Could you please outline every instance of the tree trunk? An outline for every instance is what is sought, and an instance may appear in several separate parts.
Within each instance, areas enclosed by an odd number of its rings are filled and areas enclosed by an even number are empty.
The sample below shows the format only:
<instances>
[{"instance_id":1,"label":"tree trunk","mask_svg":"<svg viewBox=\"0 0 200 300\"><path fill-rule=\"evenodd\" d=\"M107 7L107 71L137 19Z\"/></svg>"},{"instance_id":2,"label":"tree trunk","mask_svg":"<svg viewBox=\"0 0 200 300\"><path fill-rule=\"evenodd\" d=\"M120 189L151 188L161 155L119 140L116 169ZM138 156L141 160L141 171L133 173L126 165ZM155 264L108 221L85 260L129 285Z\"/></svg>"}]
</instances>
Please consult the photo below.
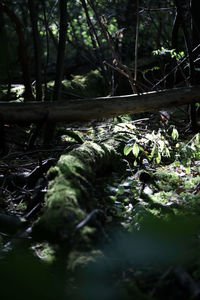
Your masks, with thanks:
<instances>
[{"instance_id":1,"label":"tree trunk","mask_svg":"<svg viewBox=\"0 0 200 300\"><path fill-rule=\"evenodd\" d=\"M38 14L36 6L34 0L28 0L29 7L30 13L31 21L33 36L34 45L35 61L35 65L36 85L36 99L37 101L41 101L42 99L42 82L41 57L41 48L39 32L38 27Z\"/></svg>"},{"instance_id":2,"label":"tree trunk","mask_svg":"<svg viewBox=\"0 0 200 300\"><path fill-rule=\"evenodd\" d=\"M56 101L60 100L61 91L64 69L65 48L67 33L67 0L61 0L59 1L60 21L59 40L57 57L56 70L56 74L55 83L54 87L53 100ZM54 135L55 128L55 124L52 122L50 123L48 122L45 129L44 136L44 144L48 144L52 142L51 141Z\"/></svg>"},{"instance_id":3,"label":"tree trunk","mask_svg":"<svg viewBox=\"0 0 200 300\"><path fill-rule=\"evenodd\" d=\"M191 6L192 24L192 43L193 49L200 44L200 28L199 9L199 1L197 0L191 0ZM198 122L198 112L196 109L195 103L190 106L191 123L192 123L193 130L196 131L196 126L195 122ZM199 71L196 71L195 69L195 84L199 84L200 79L199 75ZM200 51L198 48L198 52L197 52L195 57L198 57Z\"/></svg>"},{"instance_id":4,"label":"tree trunk","mask_svg":"<svg viewBox=\"0 0 200 300\"><path fill-rule=\"evenodd\" d=\"M187 52L189 60L190 80L190 84L193 85L197 84L196 81L195 73L194 60L194 56L192 50L192 43L187 26L186 19L184 16L184 12L182 6L182 0L175 0L175 3L177 8L177 12L179 16L180 20L180 22L183 32L185 43L185 45ZM197 127L197 122L196 113L195 104L191 104L190 107L190 117L191 127L193 131L195 131Z\"/></svg>"},{"instance_id":5,"label":"tree trunk","mask_svg":"<svg viewBox=\"0 0 200 300\"><path fill-rule=\"evenodd\" d=\"M26 101L30 101L34 100L33 93L32 95L32 90L30 82L30 77L28 67L28 60L26 52L26 48L25 43L24 36L22 28L22 25L19 19L14 12L9 9L6 5L5 3L1 3L0 1L0 10L6 14L11 20L14 23L19 42L19 58L23 75L24 84L25 88L24 99Z\"/></svg>"}]
</instances>

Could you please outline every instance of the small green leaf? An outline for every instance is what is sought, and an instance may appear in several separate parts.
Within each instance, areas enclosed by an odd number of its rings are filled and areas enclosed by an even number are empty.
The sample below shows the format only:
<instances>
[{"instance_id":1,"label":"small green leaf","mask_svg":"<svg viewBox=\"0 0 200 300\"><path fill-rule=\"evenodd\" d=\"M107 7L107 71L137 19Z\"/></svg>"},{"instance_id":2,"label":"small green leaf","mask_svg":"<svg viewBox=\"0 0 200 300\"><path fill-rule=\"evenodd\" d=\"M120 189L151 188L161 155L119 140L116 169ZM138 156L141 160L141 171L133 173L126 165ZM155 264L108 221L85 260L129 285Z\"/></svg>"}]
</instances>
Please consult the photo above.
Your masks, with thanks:
<instances>
[{"instance_id":1,"label":"small green leaf","mask_svg":"<svg viewBox=\"0 0 200 300\"><path fill-rule=\"evenodd\" d=\"M161 155L159 151L156 158L157 165L158 164L161 162Z\"/></svg>"},{"instance_id":2,"label":"small green leaf","mask_svg":"<svg viewBox=\"0 0 200 300\"><path fill-rule=\"evenodd\" d=\"M119 187L118 191L118 195L123 195L125 191L124 187Z\"/></svg>"},{"instance_id":3,"label":"small green leaf","mask_svg":"<svg viewBox=\"0 0 200 300\"><path fill-rule=\"evenodd\" d=\"M112 195L108 197L110 200L115 201L117 200L117 196L112 196Z\"/></svg>"},{"instance_id":4,"label":"small green leaf","mask_svg":"<svg viewBox=\"0 0 200 300\"><path fill-rule=\"evenodd\" d=\"M132 150L132 146L128 145L127 144L124 148L124 155L127 156Z\"/></svg>"},{"instance_id":5,"label":"small green leaf","mask_svg":"<svg viewBox=\"0 0 200 300\"><path fill-rule=\"evenodd\" d=\"M155 143L151 151L151 153L149 157L150 161L154 156L155 153L156 147Z\"/></svg>"},{"instance_id":6,"label":"small green leaf","mask_svg":"<svg viewBox=\"0 0 200 300\"><path fill-rule=\"evenodd\" d=\"M140 150L140 149L137 143L134 143L132 150L133 153L136 158L138 157Z\"/></svg>"},{"instance_id":7,"label":"small green leaf","mask_svg":"<svg viewBox=\"0 0 200 300\"><path fill-rule=\"evenodd\" d=\"M173 128L172 133L171 135L173 140L174 140L178 139L179 135L179 134L176 128Z\"/></svg>"}]
</instances>

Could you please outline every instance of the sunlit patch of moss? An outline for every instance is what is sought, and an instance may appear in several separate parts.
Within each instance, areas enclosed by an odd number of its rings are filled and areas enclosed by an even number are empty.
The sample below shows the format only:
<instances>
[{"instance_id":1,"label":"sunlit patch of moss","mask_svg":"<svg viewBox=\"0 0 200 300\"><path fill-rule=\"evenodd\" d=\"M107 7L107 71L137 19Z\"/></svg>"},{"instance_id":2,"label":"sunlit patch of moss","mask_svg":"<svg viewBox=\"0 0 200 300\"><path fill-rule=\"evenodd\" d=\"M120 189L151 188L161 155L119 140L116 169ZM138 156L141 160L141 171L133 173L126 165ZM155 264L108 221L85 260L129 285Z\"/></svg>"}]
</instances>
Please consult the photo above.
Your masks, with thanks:
<instances>
[{"instance_id":1,"label":"sunlit patch of moss","mask_svg":"<svg viewBox=\"0 0 200 300\"><path fill-rule=\"evenodd\" d=\"M77 157L69 154L69 155L62 155L58 163L58 167L63 175L65 176L65 178L71 177L75 175L79 176L85 172L86 164ZM88 171L88 176L91 172L91 170L88 165L87 167L88 167L87 173Z\"/></svg>"},{"instance_id":2,"label":"sunlit patch of moss","mask_svg":"<svg viewBox=\"0 0 200 300\"><path fill-rule=\"evenodd\" d=\"M76 152L76 156L79 157L83 156L84 154L84 162L86 159L87 163L93 164L97 159L97 165L99 160L100 161L104 156L105 155L105 151L102 146L99 145L95 143L91 142L86 142L80 150Z\"/></svg>"},{"instance_id":3,"label":"sunlit patch of moss","mask_svg":"<svg viewBox=\"0 0 200 300\"><path fill-rule=\"evenodd\" d=\"M74 231L77 224L87 216L80 207L78 202L81 197L84 197L83 191L81 189L81 184L79 187L76 181L74 184L73 180L66 180L63 174L59 175L49 185L49 190L45 198L45 213L39 221L46 230L56 233L60 230L66 234L70 234Z\"/></svg>"},{"instance_id":4,"label":"sunlit patch of moss","mask_svg":"<svg viewBox=\"0 0 200 300\"><path fill-rule=\"evenodd\" d=\"M54 205L55 205L53 202L57 201L56 202L56 204L60 202L62 198L65 199L69 198L72 205L78 205L77 199L80 195L80 191L78 187L76 188L70 183L72 182L67 181L63 176L59 176L54 180L53 184L50 184L50 188L48 192L48 199L47 197L48 204L49 206ZM69 201L66 202L69 203Z\"/></svg>"},{"instance_id":5,"label":"sunlit patch of moss","mask_svg":"<svg viewBox=\"0 0 200 300\"><path fill-rule=\"evenodd\" d=\"M93 97L106 96L106 92L105 83L103 78L99 72L98 70L94 70L85 75L75 75L72 80L65 80L62 82L64 91L67 91L80 96L83 97L88 97L92 98Z\"/></svg>"},{"instance_id":6,"label":"sunlit patch of moss","mask_svg":"<svg viewBox=\"0 0 200 300\"><path fill-rule=\"evenodd\" d=\"M54 180L50 181L48 193L46 194L45 201L45 211L36 224L36 228L38 226L55 235L59 238L75 234L77 225L86 218L87 214L85 211L94 209L95 201L92 196L93 194L93 188L92 183L94 179L94 173L102 169L101 165L110 165L115 164L115 168L117 165L114 159L112 159L116 154L110 145L103 146L92 142L86 142L78 148L73 150L70 154L62 155L59 160L56 167L49 171L48 176L53 177ZM78 233L81 238L82 242L85 241L89 242L91 236L94 232L93 228L89 228L85 227L78 231Z\"/></svg>"}]
</instances>

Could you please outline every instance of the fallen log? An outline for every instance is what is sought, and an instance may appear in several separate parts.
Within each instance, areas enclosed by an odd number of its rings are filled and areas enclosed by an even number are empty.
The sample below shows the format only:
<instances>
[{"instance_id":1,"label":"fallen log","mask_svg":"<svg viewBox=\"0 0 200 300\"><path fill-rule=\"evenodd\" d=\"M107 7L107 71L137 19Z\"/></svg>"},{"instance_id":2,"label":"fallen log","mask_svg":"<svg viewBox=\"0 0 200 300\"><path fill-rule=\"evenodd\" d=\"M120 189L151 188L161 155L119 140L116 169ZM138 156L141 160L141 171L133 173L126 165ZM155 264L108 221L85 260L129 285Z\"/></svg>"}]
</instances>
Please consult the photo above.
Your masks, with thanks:
<instances>
[{"instance_id":1,"label":"fallen log","mask_svg":"<svg viewBox=\"0 0 200 300\"><path fill-rule=\"evenodd\" d=\"M96 178L102 174L107 174L107 176L112 169L118 169L122 170L125 166L123 161L120 160L119 148L125 143L123 141L111 139L102 145L87 141L78 148L73 150L68 154L61 155L56 167L52 167L48 173L48 178L52 179L49 185L45 200L44 212L35 223L33 230L36 235L47 236L51 239L60 240L73 237L77 234L79 237L79 244L82 235L92 234L91 230L85 232L85 227L90 226L90 219L94 217L98 212L98 203L94 196L94 187Z\"/></svg>"},{"instance_id":2,"label":"fallen log","mask_svg":"<svg viewBox=\"0 0 200 300\"><path fill-rule=\"evenodd\" d=\"M157 91L135 95L128 95L108 97L101 97L97 98L47 102L10 103L4 102L0 102L0 121L8 123L31 122L41 122L46 120L56 122L65 121L63 122L74 121L84 121L94 119L108 118L126 114L132 114L158 110L168 107L178 106L198 102L200 95L200 86L195 86L193 87L179 88L168 90Z\"/></svg>"}]
</instances>

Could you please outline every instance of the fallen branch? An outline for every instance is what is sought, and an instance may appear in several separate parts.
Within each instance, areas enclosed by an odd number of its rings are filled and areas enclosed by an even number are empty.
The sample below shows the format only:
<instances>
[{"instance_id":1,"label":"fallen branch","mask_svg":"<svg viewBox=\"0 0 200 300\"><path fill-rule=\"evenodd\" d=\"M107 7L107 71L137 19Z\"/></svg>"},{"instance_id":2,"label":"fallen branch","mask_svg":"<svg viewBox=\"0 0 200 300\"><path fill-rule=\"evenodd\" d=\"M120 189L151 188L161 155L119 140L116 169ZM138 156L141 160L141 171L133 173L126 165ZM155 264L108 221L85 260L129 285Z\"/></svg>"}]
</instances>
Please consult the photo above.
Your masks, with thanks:
<instances>
[{"instance_id":1,"label":"fallen branch","mask_svg":"<svg viewBox=\"0 0 200 300\"><path fill-rule=\"evenodd\" d=\"M65 121L63 122L74 121L79 121L114 117L125 114L132 114L163 109L163 108L177 106L194 103L199 101L200 93L200 86L196 86L192 87L189 87L145 93L137 95L128 95L109 97L105 97L86 99L70 100L66 101L46 102L12 103L0 102L0 118L1 122L11 123L28 122L41 122L46 120L56 122Z\"/></svg>"}]
</instances>

